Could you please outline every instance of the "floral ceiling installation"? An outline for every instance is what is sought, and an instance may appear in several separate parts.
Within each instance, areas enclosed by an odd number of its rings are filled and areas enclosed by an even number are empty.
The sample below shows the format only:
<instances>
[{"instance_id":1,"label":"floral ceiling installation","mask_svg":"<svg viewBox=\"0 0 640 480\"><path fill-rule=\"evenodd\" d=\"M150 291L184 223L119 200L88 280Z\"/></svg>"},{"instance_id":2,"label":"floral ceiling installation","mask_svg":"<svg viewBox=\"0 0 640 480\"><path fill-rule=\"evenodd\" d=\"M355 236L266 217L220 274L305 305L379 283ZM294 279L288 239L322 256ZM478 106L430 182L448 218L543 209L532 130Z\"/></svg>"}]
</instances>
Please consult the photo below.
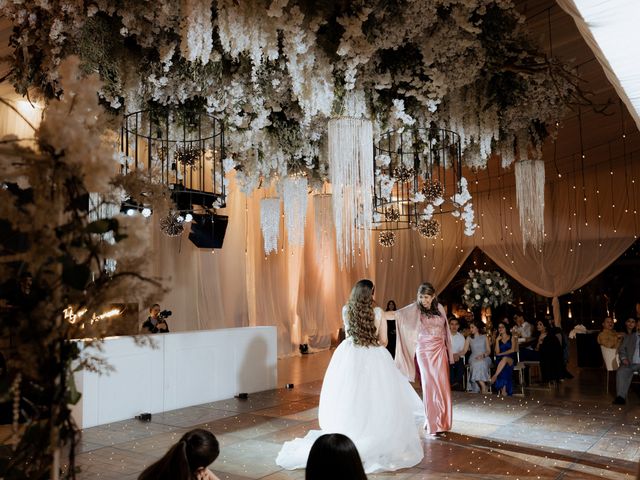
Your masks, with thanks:
<instances>
[{"instance_id":1,"label":"floral ceiling installation","mask_svg":"<svg viewBox=\"0 0 640 480\"><path fill-rule=\"evenodd\" d=\"M342 113L345 92L363 92L375 134L405 125L424 128L433 122L460 134L465 165L482 169L492 153L501 156L504 166L520 158L520 152L537 152L551 122L556 121L572 91L569 71L540 52L522 31L522 18L509 0L401 0L396 2L279 0L211 0L135 0L107 1L37 0L30 2L7 0L0 3L1 13L14 22L12 80L20 93L34 86L51 98L61 91L58 69L62 59L70 54L79 54L85 72L98 72L105 83L100 92L104 104L117 113L128 113L144 108L184 105L195 110L204 110L225 122L228 133L227 154L235 161L238 181L246 193L260 186L260 178L285 177L288 171L305 172L315 189L328 177L327 160L320 155L320 144L327 131L327 120Z\"/></svg>"}]
</instances>

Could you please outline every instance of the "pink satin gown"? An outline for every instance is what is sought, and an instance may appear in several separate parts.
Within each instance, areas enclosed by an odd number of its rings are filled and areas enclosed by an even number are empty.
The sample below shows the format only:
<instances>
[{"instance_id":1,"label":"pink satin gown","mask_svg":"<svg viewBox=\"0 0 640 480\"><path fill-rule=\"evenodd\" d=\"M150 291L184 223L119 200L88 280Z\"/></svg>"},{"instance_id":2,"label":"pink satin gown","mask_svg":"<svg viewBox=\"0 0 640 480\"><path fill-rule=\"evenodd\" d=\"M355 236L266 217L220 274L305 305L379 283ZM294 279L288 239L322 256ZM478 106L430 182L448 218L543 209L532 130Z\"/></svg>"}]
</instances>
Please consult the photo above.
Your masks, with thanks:
<instances>
[{"instance_id":1,"label":"pink satin gown","mask_svg":"<svg viewBox=\"0 0 640 480\"><path fill-rule=\"evenodd\" d=\"M449 359L446 345L447 331L446 321L442 316L426 315L421 314L416 353L417 360L420 372L426 420L425 427L428 434L449 431L452 425L452 402L449 375Z\"/></svg>"}]
</instances>

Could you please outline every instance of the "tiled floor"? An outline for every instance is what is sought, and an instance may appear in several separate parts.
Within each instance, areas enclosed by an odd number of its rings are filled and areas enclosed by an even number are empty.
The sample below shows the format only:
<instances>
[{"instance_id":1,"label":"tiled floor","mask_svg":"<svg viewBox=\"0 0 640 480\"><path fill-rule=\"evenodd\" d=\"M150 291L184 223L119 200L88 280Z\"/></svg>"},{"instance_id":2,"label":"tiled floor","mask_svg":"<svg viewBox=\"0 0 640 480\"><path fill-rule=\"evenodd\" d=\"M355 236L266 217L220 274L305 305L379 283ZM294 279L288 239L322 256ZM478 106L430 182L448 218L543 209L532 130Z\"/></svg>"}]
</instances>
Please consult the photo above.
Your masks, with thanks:
<instances>
[{"instance_id":1,"label":"tiled floor","mask_svg":"<svg viewBox=\"0 0 640 480\"><path fill-rule=\"evenodd\" d=\"M529 388L524 397L503 398L454 391L454 423L452 431L438 439L424 438L425 457L417 467L389 474L370 475L369 478L434 479L628 479L634 478L640 453L640 399L635 391L629 395L630 404L623 408L611 406L611 398L604 394L604 372L599 369L574 369L576 377L553 389ZM200 427L212 430L221 442L221 455L211 467L221 479L237 480L248 479L282 480L287 479L305 479L303 470L291 472L281 470L274 461L282 442L304 435L309 429L317 429L317 407L322 378L330 357L331 351L278 361L279 384L293 383L296 387L252 394L247 400L231 399L155 415L149 424L132 420L88 429L83 432L82 451L76 462L81 468L80 479L135 479L143 468L158 458L188 429Z\"/></svg>"}]
</instances>

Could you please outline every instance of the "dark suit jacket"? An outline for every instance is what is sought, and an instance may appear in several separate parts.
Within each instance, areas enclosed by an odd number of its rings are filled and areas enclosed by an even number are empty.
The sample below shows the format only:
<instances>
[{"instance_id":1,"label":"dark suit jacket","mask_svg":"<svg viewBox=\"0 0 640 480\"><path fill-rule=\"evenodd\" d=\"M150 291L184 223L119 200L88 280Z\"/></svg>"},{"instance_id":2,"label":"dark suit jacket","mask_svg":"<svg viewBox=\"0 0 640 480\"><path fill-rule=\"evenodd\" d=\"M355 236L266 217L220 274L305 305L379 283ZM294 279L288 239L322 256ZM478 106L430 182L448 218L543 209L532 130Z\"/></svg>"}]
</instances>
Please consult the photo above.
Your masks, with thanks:
<instances>
[{"instance_id":1,"label":"dark suit jacket","mask_svg":"<svg viewBox=\"0 0 640 480\"><path fill-rule=\"evenodd\" d=\"M630 334L625 334L621 343L618 349L618 352L620 360L621 361L625 359L629 360L631 364L635 353L637 341L637 332L634 332Z\"/></svg>"}]
</instances>

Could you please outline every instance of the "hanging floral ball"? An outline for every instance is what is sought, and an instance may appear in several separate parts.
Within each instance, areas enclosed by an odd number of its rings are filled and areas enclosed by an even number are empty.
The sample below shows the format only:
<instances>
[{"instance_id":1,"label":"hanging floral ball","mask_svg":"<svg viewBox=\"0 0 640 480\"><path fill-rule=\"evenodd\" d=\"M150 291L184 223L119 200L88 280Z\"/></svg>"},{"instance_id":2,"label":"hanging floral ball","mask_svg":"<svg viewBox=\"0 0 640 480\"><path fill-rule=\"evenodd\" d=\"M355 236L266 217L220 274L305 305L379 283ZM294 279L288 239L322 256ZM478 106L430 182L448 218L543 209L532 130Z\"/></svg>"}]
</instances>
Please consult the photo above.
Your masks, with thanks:
<instances>
[{"instance_id":1,"label":"hanging floral ball","mask_svg":"<svg viewBox=\"0 0 640 480\"><path fill-rule=\"evenodd\" d=\"M379 235L379 244L384 247L391 247L395 244L396 238L395 233L391 231L382 231Z\"/></svg>"},{"instance_id":2,"label":"hanging floral ball","mask_svg":"<svg viewBox=\"0 0 640 480\"><path fill-rule=\"evenodd\" d=\"M160 220L160 227L162 232L166 235L171 237L178 236L182 234L184 230L184 218L173 212Z\"/></svg>"},{"instance_id":3,"label":"hanging floral ball","mask_svg":"<svg viewBox=\"0 0 640 480\"><path fill-rule=\"evenodd\" d=\"M385 209L385 220L391 222L396 222L399 220L400 216L398 209L397 210L394 206L389 208Z\"/></svg>"},{"instance_id":4,"label":"hanging floral ball","mask_svg":"<svg viewBox=\"0 0 640 480\"><path fill-rule=\"evenodd\" d=\"M411 179L415 174L415 170L412 168L408 168L403 165L395 168L393 172L393 176L395 177L397 181L401 182L405 182Z\"/></svg>"},{"instance_id":5,"label":"hanging floral ball","mask_svg":"<svg viewBox=\"0 0 640 480\"><path fill-rule=\"evenodd\" d=\"M419 221L416 229L420 235L426 238L436 238L440 232L440 224L434 219L423 219Z\"/></svg>"},{"instance_id":6,"label":"hanging floral ball","mask_svg":"<svg viewBox=\"0 0 640 480\"><path fill-rule=\"evenodd\" d=\"M440 181L434 180L427 180L423 186L421 192L424 194L426 201L430 203L444 195L444 190L443 186Z\"/></svg>"},{"instance_id":7,"label":"hanging floral ball","mask_svg":"<svg viewBox=\"0 0 640 480\"><path fill-rule=\"evenodd\" d=\"M194 166L199 158L201 157L202 151L201 149L191 145L181 145L176 148L175 155L176 160L184 165L189 166Z\"/></svg>"}]
</instances>

